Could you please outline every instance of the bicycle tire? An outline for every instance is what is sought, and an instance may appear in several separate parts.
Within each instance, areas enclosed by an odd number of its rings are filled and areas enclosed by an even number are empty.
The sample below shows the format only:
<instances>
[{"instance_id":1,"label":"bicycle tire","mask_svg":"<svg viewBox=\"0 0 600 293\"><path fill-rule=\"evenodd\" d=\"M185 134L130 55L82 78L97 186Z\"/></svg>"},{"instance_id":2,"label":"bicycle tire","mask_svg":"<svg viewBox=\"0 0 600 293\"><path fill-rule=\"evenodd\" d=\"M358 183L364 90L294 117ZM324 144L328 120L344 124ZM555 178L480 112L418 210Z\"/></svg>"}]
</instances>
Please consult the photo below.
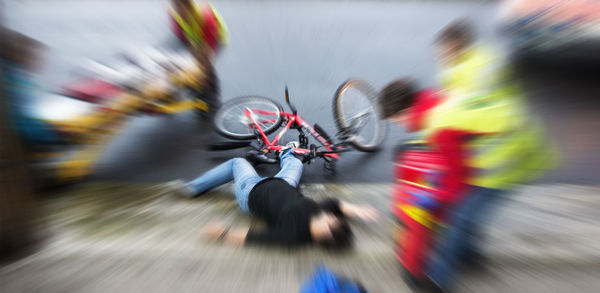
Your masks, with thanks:
<instances>
[{"instance_id":1,"label":"bicycle tire","mask_svg":"<svg viewBox=\"0 0 600 293\"><path fill-rule=\"evenodd\" d=\"M222 104L221 106L214 115L213 125L218 133L227 138L238 140L246 140L256 138L256 133L244 133L232 131L225 126L225 122L226 120L225 115L235 107L239 107L245 104L257 103L270 106L277 111L277 117L275 122L271 125L263 129L262 129L266 136L270 134L280 127L283 121L283 117L280 113L284 111L280 104L269 98L251 95L253 96L245 96L234 98Z\"/></svg>"},{"instance_id":2,"label":"bicycle tire","mask_svg":"<svg viewBox=\"0 0 600 293\"><path fill-rule=\"evenodd\" d=\"M356 136L349 140L350 145L357 150L365 152L373 152L378 151L386 136L387 132L387 124L382 119L382 113L377 98L377 94L371 85L364 81L356 79L351 79L344 82L337 90L334 97L333 108L336 126L340 132L348 128L347 118L343 111L344 94L348 89L352 88L357 90L362 93L365 99L374 109L376 114L375 129L377 131L374 135L373 142L369 143L365 143Z\"/></svg>"}]
</instances>

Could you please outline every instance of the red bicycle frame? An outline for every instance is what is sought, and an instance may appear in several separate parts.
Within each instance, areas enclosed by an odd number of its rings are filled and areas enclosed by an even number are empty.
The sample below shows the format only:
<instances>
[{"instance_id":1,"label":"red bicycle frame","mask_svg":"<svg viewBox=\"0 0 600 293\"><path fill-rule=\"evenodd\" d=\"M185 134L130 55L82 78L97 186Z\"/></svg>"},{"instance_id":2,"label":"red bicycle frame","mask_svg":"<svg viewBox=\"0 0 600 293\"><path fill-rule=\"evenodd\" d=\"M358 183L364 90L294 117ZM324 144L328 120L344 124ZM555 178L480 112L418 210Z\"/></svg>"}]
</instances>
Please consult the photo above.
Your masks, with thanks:
<instances>
[{"instance_id":1,"label":"red bicycle frame","mask_svg":"<svg viewBox=\"0 0 600 293\"><path fill-rule=\"evenodd\" d=\"M276 116L278 115L277 113L258 109L246 109L244 112L246 116L250 119L253 124L253 128L257 129L264 144L265 144L266 150L271 151L282 151L283 146L279 145L278 142L286 131L295 123L309 132L313 137L319 141L328 152L335 152L333 144L322 136L309 124L296 114L285 112L280 112L279 115L285 118L284 123L286 123L281 130L271 142L260 126L262 124L275 121L274 120L258 121L252 116L253 113ZM297 148L293 148L294 152L301 154L311 153L311 149ZM324 156L334 159L339 159L339 153L323 153ZM339 150L340 147L334 147Z\"/></svg>"}]
</instances>

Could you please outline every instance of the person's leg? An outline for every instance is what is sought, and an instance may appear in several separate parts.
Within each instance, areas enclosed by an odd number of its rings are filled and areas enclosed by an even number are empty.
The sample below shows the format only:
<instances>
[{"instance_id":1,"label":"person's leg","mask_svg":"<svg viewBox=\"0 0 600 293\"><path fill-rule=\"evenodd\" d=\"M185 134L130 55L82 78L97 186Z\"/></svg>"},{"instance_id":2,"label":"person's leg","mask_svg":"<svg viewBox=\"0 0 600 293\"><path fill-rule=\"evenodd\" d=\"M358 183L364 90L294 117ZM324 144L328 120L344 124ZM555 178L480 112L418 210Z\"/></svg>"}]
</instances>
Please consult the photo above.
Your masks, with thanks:
<instances>
[{"instance_id":1,"label":"person's leg","mask_svg":"<svg viewBox=\"0 0 600 293\"><path fill-rule=\"evenodd\" d=\"M493 202L494 190L480 187L473 187L472 190L466 197L456 208L450 217L448 224L448 228L442 234L434 257L430 262L427 268L427 275L439 286L444 289L451 290L455 279L464 250L468 246L473 228L483 217L487 209L486 206L488 202Z\"/></svg>"},{"instance_id":2,"label":"person's leg","mask_svg":"<svg viewBox=\"0 0 600 293\"><path fill-rule=\"evenodd\" d=\"M186 184L191 191L196 196L200 195L214 188L229 182L234 179L233 174L233 162L237 159L231 159L213 168L191 181Z\"/></svg>"},{"instance_id":3,"label":"person's leg","mask_svg":"<svg viewBox=\"0 0 600 293\"><path fill-rule=\"evenodd\" d=\"M186 184L195 196L200 195L214 188L234 180L239 181L235 184L244 184L242 181L254 177L259 177L254 169L246 160L239 158L233 158L215 167L193 180Z\"/></svg>"},{"instance_id":4,"label":"person's leg","mask_svg":"<svg viewBox=\"0 0 600 293\"><path fill-rule=\"evenodd\" d=\"M253 166L245 159L237 158L233 160L232 166L235 185L234 188L236 197L238 204L243 211L247 213L251 213L248 206L248 201L249 195L252 190L256 184L264 179L257 174Z\"/></svg>"},{"instance_id":5,"label":"person's leg","mask_svg":"<svg viewBox=\"0 0 600 293\"><path fill-rule=\"evenodd\" d=\"M273 177L280 178L284 180L293 187L297 187L301 177L303 170L303 163L299 159L294 156L292 149L286 149L280 156L280 166L281 170Z\"/></svg>"},{"instance_id":6,"label":"person's leg","mask_svg":"<svg viewBox=\"0 0 600 293\"><path fill-rule=\"evenodd\" d=\"M505 193L507 191L496 189L486 189L485 192L487 196L481 196L481 202L478 204L479 208L476 215L474 215L476 218L472 220L472 224L468 232L469 236L466 240L461 255L461 261L475 264L483 258L485 254L479 244L482 240L484 235L484 228L488 221L494 213L495 208L499 203L501 198Z\"/></svg>"}]
</instances>

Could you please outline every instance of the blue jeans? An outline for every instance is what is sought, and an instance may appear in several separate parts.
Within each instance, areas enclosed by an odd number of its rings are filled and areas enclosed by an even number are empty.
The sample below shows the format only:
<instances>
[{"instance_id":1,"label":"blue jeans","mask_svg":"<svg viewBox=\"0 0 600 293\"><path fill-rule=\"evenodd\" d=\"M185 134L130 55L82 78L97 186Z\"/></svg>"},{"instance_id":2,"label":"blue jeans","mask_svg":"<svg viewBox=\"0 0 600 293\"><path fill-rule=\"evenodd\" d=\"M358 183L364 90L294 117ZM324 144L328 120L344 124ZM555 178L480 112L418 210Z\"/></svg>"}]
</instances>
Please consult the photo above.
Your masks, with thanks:
<instances>
[{"instance_id":1,"label":"blue jeans","mask_svg":"<svg viewBox=\"0 0 600 293\"><path fill-rule=\"evenodd\" d=\"M468 193L464 199L456 205L449 216L448 226L441 234L433 257L430 261L426 269L427 275L439 286L444 289L449 290L453 289L453 282L456 278L462 257L468 253L477 250L473 242L475 237L479 234L483 223L490 213L494 205L501 195L504 190L486 188L475 186L470 186Z\"/></svg>"},{"instance_id":2,"label":"blue jeans","mask_svg":"<svg viewBox=\"0 0 600 293\"><path fill-rule=\"evenodd\" d=\"M234 181L235 195L239 206L244 212L249 213L248 200L249 195L254 186L265 178L258 175L256 171L248 161L242 158L235 158L227 161L210 170L186 184L196 196L200 195L214 188L229 182ZM297 187L303 171L303 163L293 155L292 150L288 149L283 152L280 156L280 164L281 170L273 177L282 179L292 186Z\"/></svg>"}]
</instances>

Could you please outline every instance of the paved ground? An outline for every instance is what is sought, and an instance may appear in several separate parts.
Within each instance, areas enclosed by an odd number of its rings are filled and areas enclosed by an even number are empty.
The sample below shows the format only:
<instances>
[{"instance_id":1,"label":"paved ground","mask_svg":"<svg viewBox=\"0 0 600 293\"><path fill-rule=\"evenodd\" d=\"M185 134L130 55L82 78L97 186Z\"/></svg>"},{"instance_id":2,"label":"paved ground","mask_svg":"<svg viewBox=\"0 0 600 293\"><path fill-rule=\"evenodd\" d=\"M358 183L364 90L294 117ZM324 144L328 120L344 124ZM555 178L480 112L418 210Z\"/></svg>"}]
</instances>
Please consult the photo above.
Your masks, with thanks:
<instances>
[{"instance_id":1,"label":"paved ground","mask_svg":"<svg viewBox=\"0 0 600 293\"><path fill-rule=\"evenodd\" d=\"M232 248L204 242L198 235L199 227L215 218L241 226L258 224L239 211L231 195L231 186L226 186L195 200L180 199L164 194L165 189L159 185L111 183L92 183L74 187L43 201L40 222L49 237L40 251L32 255L0 268L0 292L296 292L302 282L318 264L325 264L340 273L360 280L372 292L409 292L398 273L398 265L394 259L392 234L394 223L388 210L390 186L385 184L315 184L302 186L304 193L317 198L331 193L351 201L371 201L384 217L376 224L353 224L357 237L355 250L341 254L329 254L315 248L306 248L294 251L256 247L246 248ZM491 258L487 271L469 272L460 283L461 292L595 292L600 284L600 218L597 196L599 188L571 185L548 186L530 186L513 195L502 204L501 211L493 219L484 246Z\"/></svg>"}]
</instances>

